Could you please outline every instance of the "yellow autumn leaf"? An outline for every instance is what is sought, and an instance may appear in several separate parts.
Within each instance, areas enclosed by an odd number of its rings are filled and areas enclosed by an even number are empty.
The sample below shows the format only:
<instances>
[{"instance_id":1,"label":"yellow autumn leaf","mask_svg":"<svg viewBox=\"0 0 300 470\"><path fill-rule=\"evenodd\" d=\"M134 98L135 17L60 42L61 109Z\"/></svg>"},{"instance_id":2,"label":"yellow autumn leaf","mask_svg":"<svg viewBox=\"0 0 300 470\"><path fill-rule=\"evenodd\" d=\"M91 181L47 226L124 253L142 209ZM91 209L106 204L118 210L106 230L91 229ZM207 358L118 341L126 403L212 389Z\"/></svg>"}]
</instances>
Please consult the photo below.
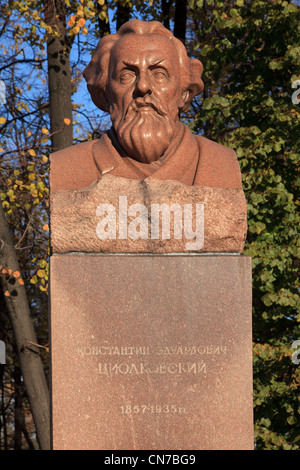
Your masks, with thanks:
<instances>
[{"instance_id":1,"label":"yellow autumn leaf","mask_svg":"<svg viewBox=\"0 0 300 470\"><path fill-rule=\"evenodd\" d=\"M99 19L103 21L105 21L107 17L107 15L105 11L103 9L98 15Z\"/></svg>"},{"instance_id":2,"label":"yellow autumn leaf","mask_svg":"<svg viewBox=\"0 0 300 470\"><path fill-rule=\"evenodd\" d=\"M49 132L50 131L46 128L42 128L42 133L44 134L48 134Z\"/></svg>"},{"instance_id":3,"label":"yellow autumn leaf","mask_svg":"<svg viewBox=\"0 0 300 470\"><path fill-rule=\"evenodd\" d=\"M72 29L73 34L78 34L80 30L79 26L74 26Z\"/></svg>"},{"instance_id":4,"label":"yellow autumn leaf","mask_svg":"<svg viewBox=\"0 0 300 470\"><path fill-rule=\"evenodd\" d=\"M30 155L34 157L35 155L36 157L36 154L34 150L32 149L30 149L29 152Z\"/></svg>"},{"instance_id":5,"label":"yellow autumn leaf","mask_svg":"<svg viewBox=\"0 0 300 470\"><path fill-rule=\"evenodd\" d=\"M0 124L5 124L6 120L6 118L2 117L0 117Z\"/></svg>"},{"instance_id":6,"label":"yellow autumn leaf","mask_svg":"<svg viewBox=\"0 0 300 470\"><path fill-rule=\"evenodd\" d=\"M45 270L41 269L40 268L37 272L37 276L41 278L42 278L44 277L46 273L45 274Z\"/></svg>"},{"instance_id":7,"label":"yellow autumn leaf","mask_svg":"<svg viewBox=\"0 0 300 470\"><path fill-rule=\"evenodd\" d=\"M71 121L69 118L64 118L64 122L66 125L70 125Z\"/></svg>"},{"instance_id":8,"label":"yellow autumn leaf","mask_svg":"<svg viewBox=\"0 0 300 470\"><path fill-rule=\"evenodd\" d=\"M35 274L32 278L31 280L30 278L30 283L32 284L36 284L38 281L37 277Z\"/></svg>"}]
</instances>

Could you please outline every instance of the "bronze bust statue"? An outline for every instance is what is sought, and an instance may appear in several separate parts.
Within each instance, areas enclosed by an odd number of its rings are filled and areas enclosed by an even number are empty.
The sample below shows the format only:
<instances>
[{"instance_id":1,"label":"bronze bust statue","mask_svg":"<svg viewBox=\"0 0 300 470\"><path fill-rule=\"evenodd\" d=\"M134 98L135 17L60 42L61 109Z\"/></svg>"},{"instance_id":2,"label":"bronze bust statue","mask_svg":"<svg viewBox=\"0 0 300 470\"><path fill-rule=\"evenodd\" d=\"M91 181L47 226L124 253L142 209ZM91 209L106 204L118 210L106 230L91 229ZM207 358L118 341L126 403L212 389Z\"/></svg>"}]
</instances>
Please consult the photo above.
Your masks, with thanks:
<instances>
[{"instance_id":1,"label":"bronze bust statue","mask_svg":"<svg viewBox=\"0 0 300 470\"><path fill-rule=\"evenodd\" d=\"M97 107L111 115L112 127L99 140L86 142L54 153L51 157L51 191L77 189L88 186L105 174L131 179L142 180L150 179L165 180L174 180L190 186L203 186L219 188L242 189L239 165L233 150L200 136L192 134L188 127L179 121L179 113L186 110L194 97L203 91L201 76L203 68L200 60L188 58L185 48L160 22L150 21L131 20L123 25L117 33L103 37L100 41L90 63L83 72L93 101Z\"/></svg>"}]
</instances>

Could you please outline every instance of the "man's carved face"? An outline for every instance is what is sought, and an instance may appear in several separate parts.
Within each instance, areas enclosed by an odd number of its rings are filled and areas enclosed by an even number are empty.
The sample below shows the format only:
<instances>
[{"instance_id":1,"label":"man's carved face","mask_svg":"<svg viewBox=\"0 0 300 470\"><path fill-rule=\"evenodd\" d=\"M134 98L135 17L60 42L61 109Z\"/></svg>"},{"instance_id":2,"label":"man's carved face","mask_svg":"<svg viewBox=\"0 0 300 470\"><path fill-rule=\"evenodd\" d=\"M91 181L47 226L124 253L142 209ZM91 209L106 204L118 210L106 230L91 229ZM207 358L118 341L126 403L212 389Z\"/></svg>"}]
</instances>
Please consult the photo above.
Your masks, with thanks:
<instances>
[{"instance_id":1,"label":"man's carved face","mask_svg":"<svg viewBox=\"0 0 300 470\"><path fill-rule=\"evenodd\" d=\"M180 87L179 66L179 58L175 47L168 38L155 34L144 36L129 34L120 39L112 50L109 67L108 88L108 96L111 119L120 144L129 156L144 163L151 163L163 155L178 132L179 121L178 114L179 105L182 103Z\"/></svg>"}]
</instances>

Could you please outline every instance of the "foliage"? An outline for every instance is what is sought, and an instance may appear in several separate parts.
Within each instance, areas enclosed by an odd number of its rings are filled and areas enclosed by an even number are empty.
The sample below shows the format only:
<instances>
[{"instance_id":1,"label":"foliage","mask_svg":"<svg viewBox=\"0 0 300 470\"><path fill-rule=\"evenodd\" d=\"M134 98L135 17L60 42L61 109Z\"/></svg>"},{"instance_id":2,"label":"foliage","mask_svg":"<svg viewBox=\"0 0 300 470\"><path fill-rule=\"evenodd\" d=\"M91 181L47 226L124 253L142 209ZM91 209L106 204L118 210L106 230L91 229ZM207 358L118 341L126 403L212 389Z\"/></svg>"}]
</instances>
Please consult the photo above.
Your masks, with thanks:
<instances>
[{"instance_id":1,"label":"foliage","mask_svg":"<svg viewBox=\"0 0 300 470\"><path fill-rule=\"evenodd\" d=\"M299 287L297 275L299 250L298 235L299 220L296 176L299 160L300 110L291 100L292 82L299 77L300 67L299 45L300 41L299 10L293 3L279 0L267 1L255 0L251 2L236 2L235 8L226 7L226 2L212 2L205 27L198 35L197 50L200 46L200 56L205 68L206 95L193 125L195 131L204 131L205 135L236 150L241 168L248 209L248 236L244 254L253 257L253 329L254 351L254 397L257 449L299 449L299 389L300 381L299 368L291 361L293 353L292 342L299 339Z\"/></svg>"}]
</instances>

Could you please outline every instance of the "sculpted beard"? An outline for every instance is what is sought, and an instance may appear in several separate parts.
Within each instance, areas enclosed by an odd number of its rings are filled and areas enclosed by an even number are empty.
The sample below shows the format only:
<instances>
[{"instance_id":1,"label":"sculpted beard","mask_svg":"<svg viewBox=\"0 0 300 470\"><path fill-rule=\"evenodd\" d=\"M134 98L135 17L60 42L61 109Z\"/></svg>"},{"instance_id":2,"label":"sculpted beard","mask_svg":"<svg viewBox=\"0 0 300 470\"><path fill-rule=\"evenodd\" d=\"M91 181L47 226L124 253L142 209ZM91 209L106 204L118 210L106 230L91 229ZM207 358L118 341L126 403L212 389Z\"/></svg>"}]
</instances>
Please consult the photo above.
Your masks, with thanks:
<instances>
[{"instance_id":1,"label":"sculpted beard","mask_svg":"<svg viewBox=\"0 0 300 470\"><path fill-rule=\"evenodd\" d=\"M169 110L159 102L152 96L147 96L143 98L138 98L132 101L118 123L114 119L114 114L118 115L118 110L113 107L111 117L119 142L127 154L133 158L143 163L150 163L159 159L167 149L175 133L175 122L171 116Z\"/></svg>"}]
</instances>

